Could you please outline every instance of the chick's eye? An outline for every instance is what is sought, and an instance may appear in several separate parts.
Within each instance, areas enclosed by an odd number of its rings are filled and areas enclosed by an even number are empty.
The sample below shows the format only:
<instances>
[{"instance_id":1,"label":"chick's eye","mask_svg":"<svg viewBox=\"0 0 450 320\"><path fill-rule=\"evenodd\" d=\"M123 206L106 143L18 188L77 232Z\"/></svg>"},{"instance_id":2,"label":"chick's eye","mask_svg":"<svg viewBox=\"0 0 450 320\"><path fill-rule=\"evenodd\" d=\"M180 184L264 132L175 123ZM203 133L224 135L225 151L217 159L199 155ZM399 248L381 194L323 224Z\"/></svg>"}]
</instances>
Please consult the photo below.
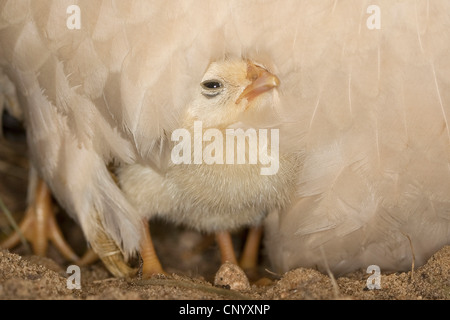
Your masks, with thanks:
<instances>
[{"instance_id":1,"label":"chick's eye","mask_svg":"<svg viewBox=\"0 0 450 320\"><path fill-rule=\"evenodd\" d=\"M219 95L223 88L223 83L217 80L208 80L201 83L202 89L202 94L208 97L213 97Z\"/></svg>"},{"instance_id":2,"label":"chick's eye","mask_svg":"<svg viewBox=\"0 0 450 320\"><path fill-rule=\"evenodd\" d=\"M222 87L222 83L216 80L208 80L202 83L202 87L205 89L218 89Z\"/></svg>"}]
</instances>

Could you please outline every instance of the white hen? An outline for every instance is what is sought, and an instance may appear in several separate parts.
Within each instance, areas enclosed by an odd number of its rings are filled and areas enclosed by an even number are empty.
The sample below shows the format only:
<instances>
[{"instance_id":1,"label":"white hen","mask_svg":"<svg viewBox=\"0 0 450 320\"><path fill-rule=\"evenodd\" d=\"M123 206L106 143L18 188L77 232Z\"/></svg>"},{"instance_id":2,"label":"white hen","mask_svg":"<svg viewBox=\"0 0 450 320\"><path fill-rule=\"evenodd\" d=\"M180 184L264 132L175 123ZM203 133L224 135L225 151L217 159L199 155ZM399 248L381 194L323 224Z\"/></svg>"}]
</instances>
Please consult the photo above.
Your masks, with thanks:
<instances>
[{"instance_id":1,"label":"white hen","mask_svg":"<svg viewBox=\"0 0 450 320\"><path fill-rule=\"evenodd\" d=\"M66 22L74 16L72 0L35 1L23 0L0 0L0 67L16 85L24 112L33 163L63 205L80 223L89 241L94 242L101 222L110 236L129 254L139 247L139 215L109 175L106 164L145 165L158 172L167 168L166 139L181 123L189 102L194 100L199 85L211 61L221 61L226 56L250 59L268 67L281 81L276 117L255 120L254 127L280 127L280 151L301 152L304 156L304 168L298 175L297 198L283 210L272 213L268 221L267 249L274 265L283 270L299 266L319 266L322 270L326 260L333 271L344 272L376 263L384 269L405 269L411 264L411 247L420 263L441 246L450 242L450 184L449 155L450 131L447 119L450 112L450 4L447 0L419 1L384 0L372 1L192 1L75 1L80 9L81 29L69 29Z\"/></svg>"},{"instance_id":2,"label":"white hen","mask_svg":"<svg viewBox=\"0 0 450 320\"><path fill-rule=\"evenodd\" d=\"M341 274L376 264L383 270L408 270L412 264L421 265L435 252L450 242L450 82L450 1L381 1L352 3L348 1L323 2L319 1L302 11L302 24L295 30L298 35L292 51L300 53L292 59L298 71L291 72L286 78L298 80L295 85L286 84L292 99L297 99L297 114L303 121L304 134L298 141L305 153L304 167L298 179L296 200L285 210L272 213L266 222L268 253L277 271L286 271L299 266L312 267ZM380 29L375 28L379 17Z\"/></svg>"}]
</instances>

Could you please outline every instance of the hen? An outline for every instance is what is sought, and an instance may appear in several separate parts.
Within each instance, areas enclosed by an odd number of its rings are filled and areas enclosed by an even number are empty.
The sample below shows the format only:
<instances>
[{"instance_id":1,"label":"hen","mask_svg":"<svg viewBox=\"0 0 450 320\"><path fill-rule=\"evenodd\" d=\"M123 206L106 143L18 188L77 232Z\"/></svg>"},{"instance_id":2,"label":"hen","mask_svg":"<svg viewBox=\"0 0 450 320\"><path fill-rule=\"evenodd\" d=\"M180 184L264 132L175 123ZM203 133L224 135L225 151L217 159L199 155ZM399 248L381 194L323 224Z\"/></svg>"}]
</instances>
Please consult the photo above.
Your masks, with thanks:
<instances>
[{"instance_id":1,"label":"hen","mask_svg":"<svg viewBox=\"0 0 450 320\"><path fill-rule=\"evenodd\" d=\"M437 250L450 243L450 54L450 1L390 1L360 2L352 8L349 1L324 2L320 1L302 11L303 18L296 30L298 37L292 49L301 53L293 58L298 69L288 76L297 79L296 84L288 83L279 75L286 86L292 86L302 94L297 95L297 114L302 120L304 134L298 141L304 151L304 165L297 181L295 201L287 208L270 214L266 222L266 248L276 271L282 272L298 267L312 267L340 275L376 264L382 271L400 271L424 264Z\"/></svg>"},{"instance_id":2,"label":"hen","mask_svg":"<svg viewBox=\"0 0 450 320\"><path fill-rule=\"evenodd\" d=\"M0 0L0 69L16 86L26 125L31 156L35 168L67 211L79 222L93 248L106 258L116 254L116 244L126 257L139 249L143 235L142 220L160 214L171 220L209 231L221 231L260 221L268 210L266 248L274 266L281 271L300 266L314 266L342 273L375 263L383 269L406 269L414 257L417 265L450 240L450 172L449 168L450 60L448 53L450 42L450 3L444 0L428 1L379 0L375 1L214 1L77 1L77 7L69 0L48 1ZM215 128L222 132L228 128L279 130L280 177L256 175L257 165L251 167L249 176L246 166L183 164L174 165L171 151L178 146L171 135L184 127L191 134L197 120L203 122L202 132ZM257 70L268 70L280 80L281 86L260 94L255 99L239 97L249 84L248 73L249 62ZM224 88L233 83L241 88L206 98L201 90L216 89L218 79ZM283 156L295 154L294 169L284 171ZM121 190L108 170L109 165L121 168L118 173ZM223 218L225 212L233 215L233 219Z\"/></svg>"}]
</instances>

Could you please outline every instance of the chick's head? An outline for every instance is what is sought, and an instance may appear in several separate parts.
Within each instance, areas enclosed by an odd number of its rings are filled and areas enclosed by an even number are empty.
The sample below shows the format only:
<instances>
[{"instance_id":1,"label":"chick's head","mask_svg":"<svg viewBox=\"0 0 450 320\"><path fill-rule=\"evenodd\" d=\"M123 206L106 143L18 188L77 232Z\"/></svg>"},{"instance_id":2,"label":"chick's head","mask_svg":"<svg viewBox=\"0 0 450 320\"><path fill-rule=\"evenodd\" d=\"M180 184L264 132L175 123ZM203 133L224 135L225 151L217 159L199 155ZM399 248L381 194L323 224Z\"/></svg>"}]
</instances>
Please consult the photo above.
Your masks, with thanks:
<instances>
[{"instance_id":1,"label":"chick's head","mask_svg":"<svg viewBox=\"0 0 450 320\"><path fill-rule=\"evenodd\" d=\"M205 73L194 98L187 111L187 116L185 120L185 125L190 126L196 121L202 121L204 127L224 128L240 121L247 117L251 117L259 113L264 112L264 109L273 105L275 90L280 84L280 79L262 66L249 60L224 60L211 63Z\"/></svg>"}]
</instances>

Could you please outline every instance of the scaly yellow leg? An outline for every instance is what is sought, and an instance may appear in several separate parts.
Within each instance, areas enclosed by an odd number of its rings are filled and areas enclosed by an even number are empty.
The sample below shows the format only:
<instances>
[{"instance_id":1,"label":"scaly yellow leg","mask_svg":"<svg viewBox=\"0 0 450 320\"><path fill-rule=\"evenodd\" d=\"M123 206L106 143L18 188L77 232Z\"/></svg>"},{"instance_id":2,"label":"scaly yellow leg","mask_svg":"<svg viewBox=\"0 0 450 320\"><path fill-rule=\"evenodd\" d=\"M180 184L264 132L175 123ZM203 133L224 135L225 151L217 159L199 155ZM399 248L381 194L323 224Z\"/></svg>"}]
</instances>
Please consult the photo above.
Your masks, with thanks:
<instances>
[{"instance_id":1,"label":"scaly yellow leg","mask_svg":"<svg viewBox=\"0 0 450 320\"><path fill-rule=\"evenodd\" d=\"M149 278L157 274L165 274L157 255L153 244L150 232L149 223L146 221L142 221L142 232L143 236L141 240L140 249L140 253L143 261L142 272L144 278Z\"/></svg>"},{"instance_id":2,"label":"scaly yellow leg","mask_svg":"<svg viewBox=\"0 0 450 320\"><path fill-rule=\"evenodd\" d=\"M80 259L78 257L63 238L62 233L58 226L52 207L50 191L44 182L39 179L36 188L35 198L33 202L26 211L25 216L19 226L20 231L27 240L31 242L34 253L40 256L45 256L48 246L48 242L51 241L64 257L71 261L76 261ZM20 237L17 231L0 244L0 248L11 249L20 243Z\"/></svg>"},{"instance_id":3,"label":"scaly yellow leg","mask_svg":"<svg viewBox=\"0 0 450 320\"><path fill-rule=\"evenodd\" d=\"M253 227L249 229L246 241L239 264L242 269L247 270L255 269L257 266L259 251L261 241L263 232L263 227Z\"/></svg>"},{"instance_id":4,"label":"scaly yellow leg","mask_svg":"<svg viewBox=\"0 0 450 320\"><path fill-rule=\"evenodd\" d=\"M219 246L220 251L221 255L221 260L222 264L226 262L230 262L237 265L237 261L233 246L233 245L230 233L225 231L221 231L223 232L217 232L216 235L216 240Z\"/></svg>"}]
</instances>

